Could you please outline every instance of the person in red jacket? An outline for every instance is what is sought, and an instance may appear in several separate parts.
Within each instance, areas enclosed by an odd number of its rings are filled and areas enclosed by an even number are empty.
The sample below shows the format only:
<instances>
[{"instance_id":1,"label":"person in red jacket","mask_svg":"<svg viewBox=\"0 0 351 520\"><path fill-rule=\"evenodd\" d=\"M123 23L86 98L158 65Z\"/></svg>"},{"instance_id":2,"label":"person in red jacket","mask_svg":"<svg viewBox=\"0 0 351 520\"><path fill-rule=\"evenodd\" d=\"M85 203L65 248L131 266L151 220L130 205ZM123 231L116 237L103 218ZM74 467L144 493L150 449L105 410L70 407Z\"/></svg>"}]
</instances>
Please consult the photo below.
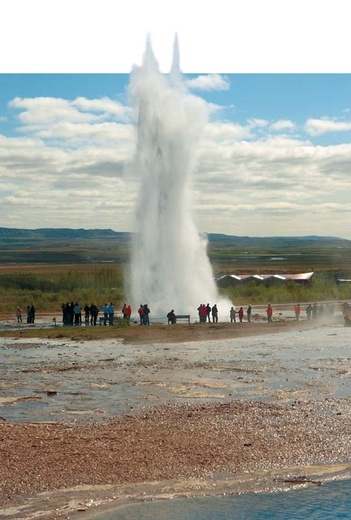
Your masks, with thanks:
<instances>
[{"instance_id":1,"label":"person in red jacket","mask_svg":"<svg viewBox=\"0 0 351 520\"><path fill-rule=\"evenodd\" d=\"M294 309L295 311L295 315L296 321L299 321L299 319L301 311L300 304L296 304Z\"/></svg>"},{"instance_id":2,"label":"person in red jacket","mask_svg":"<svg viewBox=\"0 0 351 520\"><path fill-rule=\"evenodd\" d=\"M138 310L139 317L140 321L140 325L144 324L143 323L143 319L144 309L142 304L140 304L140 306Z\"/></svg>"},{"instance_id":3,"label":"person in red jacket","mask_svg":"<svg viewBox=\"0 0 351 520\"><path fill-rule=\"evenodd\" d=\"M238 316L241 323L243 320L244 312L243 307L240 307L240 308L238 312Z\"/></svg>"},{"instance_id":4,"label":"person in red jacket","mask_svg":"<svg viewBox=\"0 0 351 520\"><path fill-rule=\"evenodd\" d=\"M197 310L198 310L199 314L199 321L202 323L206 322L207 317L207 313L205 304L200 304L200 305Z\"/></svg>"},{"instance_id":5,"label":"person in red jacket","mask_svg":"<svg viewBox=\"0 0 351 520\"><path fill-rule=\"evenodd\" d=\"M125 312L126 318L129 322L131 318L132 310L130 304L128 304L125 309Z\"/></svg>"},{"instance_id":6,"label":"person in red jacket","mask_svg":"<svg viewBox=\"0 0 351 520\"><path fill-rule=\"evenodd\" d=\"M268 322L272 322L273 309L272 308L271 304L269 303L267 307L267 310L266 310Z\"/></svg>"}]
</instances>

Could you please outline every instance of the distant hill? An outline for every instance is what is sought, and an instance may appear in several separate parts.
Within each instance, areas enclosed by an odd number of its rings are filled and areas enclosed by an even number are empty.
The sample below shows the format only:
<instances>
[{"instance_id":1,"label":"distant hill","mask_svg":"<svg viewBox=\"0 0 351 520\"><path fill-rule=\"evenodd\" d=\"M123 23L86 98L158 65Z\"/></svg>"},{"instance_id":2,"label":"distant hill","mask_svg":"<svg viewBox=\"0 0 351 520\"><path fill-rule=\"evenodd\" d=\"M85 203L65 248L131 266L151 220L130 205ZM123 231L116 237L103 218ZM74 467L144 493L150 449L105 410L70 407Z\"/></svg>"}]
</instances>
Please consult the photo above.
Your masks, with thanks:
<instances>
[{"instance_id":1,"label":"distant hill","mask_svg":"<svg viewBox=\"0 0 351 520\"><path fill-rule=\"evenodd\" d=\"M0 232L0 263L5 264L12 263L16 264L33 263L55 263L68 264L91 263L125 263L129 257L130 233L116 232L110 229L82 229L60 228L42 228L33 230L1 227Z\"/></svg>"},{"instance_id":2,"label":"distant hill","mask_svg":"<svg viewBox=\"0 0 351 520\"><path fill-rule=\"evenodd\" d=\"M278 243L281 245L285 243L289 245L296 243L304 244L308 243L312 244L319 243L325 243L334 244L338 243L345 244L351 244L351 241L346 239L330 236L319 236L315 235L305 236L283 236L261 237L239 236L234 236L222 234L210 234L207 235L210 242L234 242L244 244L244 243L253 244L263 244Z\"/></svg>"},{"instance_id":3,"label":"distant hill","mask_svg":"<svg viewBox=\"0 0 351 520\"><path fill-rule=\"evenodd\" d=\"M42 239L47 240L54 239L99 239L106 238L130 240L131 233L127 232L117 232L111 229L85 229L81 228L77 229L67 228L47 228L29 229L0 227L0 238L19 238L34 239L38 240ZM351 243L349 240L331 236L319 236L315 235L305 236L285 236L263 237L240 236L210 233L207 235L209 242L228 242L240 244L275 244L279 242L280 245L285 244L290 245L296 243L327 243L332 244L340 243L344 244Z\"/></svg>"},{"instance_id":4,"label":"distant hill","mask_svg":"<svg viewBox=\"0 0 351 520\"><path fill-rule=\"evenodd\" d=\"M236 236L209 233L208 238L208 255L217 273L224 274L228 272L264 269L266 273L273 269L277 272L307 272L319 269L341 268L349 270L351 265L351 240L328 236L276 237L260 237ZM129 263L132 233L114 231L110 229L89 229L53 228L25 229L0 227L0 264L53 263L57 264L102 263Z\"/></svg>"},{"instance_id":5,"label":"distant hill","mask_svg":"<svg viewBox=\"0 0 351 520\"><path fill-rule=\"evenodd\" d=\"M26 229L0 227L0 237L13 238L17 238L21 237L25 238L42 239L59 239L63 238L70 239L80 238L84 239L99 238L129 238L131 233L116 232L110 229L87 229L79 228L81 229L61 228L41 228L32 230Z\"/></svg>"}]
</instances>

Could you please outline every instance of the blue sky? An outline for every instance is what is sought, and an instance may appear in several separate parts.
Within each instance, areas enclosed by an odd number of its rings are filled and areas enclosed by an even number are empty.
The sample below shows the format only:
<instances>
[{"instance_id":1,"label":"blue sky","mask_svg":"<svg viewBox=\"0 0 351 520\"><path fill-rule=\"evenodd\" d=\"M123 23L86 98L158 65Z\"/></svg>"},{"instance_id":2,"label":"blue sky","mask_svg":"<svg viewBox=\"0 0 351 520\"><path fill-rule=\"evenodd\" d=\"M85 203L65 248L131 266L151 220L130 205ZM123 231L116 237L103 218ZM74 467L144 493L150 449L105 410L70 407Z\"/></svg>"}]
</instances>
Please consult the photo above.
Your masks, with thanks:
<instances>
[{"instance_id":1,"label":"blue sky","mask_svg":"<svg viewBox=\"0 0 351 520\"><path fill-rule=\"evenodd\" d=\"M301 127L311 118L336 120L338 122L350 122L351 74L307 74L252 73L248 74L222 74L221 77L225 85L217 91L214 85L207 91L202 88L192 90L210 103L214 103L222 106L221 119L234 120L242 124L249 118L255 118L273 120L283 119L292 120ZM0 74L0 107L2 118L2 130L11 135L17 135L16 112L7 105L14 97L29 98L46 97L63 98L71 100L81 96L91 99L105 97L127 103L127 92L129 81L129 74L75 74L19 73L15 74ZM313 134L308 137L321 144L332 144L345 142L351 135L350 131L339 129L336 126L335 131L319 135L317 140ZM186 74L186 80L196 79L200 75Z\"/></svg>"},{"instance_id":2,"label":"blue sky","mask_svg":"<svg viewBox=\"0 0 351 520\"><path fill-rule=\"evenodd\" d=\"M0 226L29 228L46 227L110 228L120 231L131 231L139 180L128 168L135 144L135 125L128 97L129 73L134 63L140 63L147 32L163 73L169 71L174 33L178 34L180 46L180 64L189 93L200 97L207 102L209 116L204 137L199 147L197 166L193 176L194 219L200 231L252 236L321 234L351 238L351 76L346 65L340 66L340 31L330 35L337 46L334 54L330 54L331 38L322 58L314 50L323 48L326 33L308 36L314 42L312 54L306 46L306 34L281 41L284 25L280 26L280 36L263 67L261 51L272 47L270 32L251 21L250 31L257 31L250 48L238 24L236 33L227 33L226 53L217 49L230 22L221 19L222 26L208 48L208 32L203 32L213 21L213 14L208 11L206 23L196 28L197 38L189 40L190 22L199 15L196 9L188 18L184 29L176 15L171 25L169 16L160 33L154 20L142 26L135 23L134 31L121 28L106 36L106 27L94 32L94 42L100 52L92 52L90 39L79 38L79 25L75 26L75 47L69 62L64 44L70 36L50 39L46 56L37 47L35 27L22 25L6 35L14 40L19 29L26 43L14 49L14 58L10 61L7 54L0 68ZM319 26L325 31L331 18L330 11L319 6ZM121 38L122 31L124 40L115 47L104 53L107 38ZM28 8L24 2L13 0L7 14L13 16L17 7ZM165 8L152 2L146 17ZM67 11L60 9L61 28L74 22L61 18ZM61 55L66 57L65 66L56 58L58 41ZM107 54L110 60L101 73L99 66ZM81 41L85 43L90 53L88 66ZM46 4L37 0L30 4L43 10ZM281 3L268 1L267 5L280 9ZM298 69L291 56L301 57ZM249 16L248 6L241 11L243 18ZM238 36L248 58L243 62L243 54ZM199 51L199 42L204 49L206 61ZM307 67L303 66L301 55L307 56ZM303 5L296 1L294 13ZM181 2L173 14L186 6ZM113 5L105 0L98 5ZM97 11L91 11L91 17L96 18ZM315 20L316 10L309 13ZM272 57L280 67L272 65ZM74 13L79 19L82 10ZM216 50L218 59L212 62Z\"/></svg>"}]
</instances>

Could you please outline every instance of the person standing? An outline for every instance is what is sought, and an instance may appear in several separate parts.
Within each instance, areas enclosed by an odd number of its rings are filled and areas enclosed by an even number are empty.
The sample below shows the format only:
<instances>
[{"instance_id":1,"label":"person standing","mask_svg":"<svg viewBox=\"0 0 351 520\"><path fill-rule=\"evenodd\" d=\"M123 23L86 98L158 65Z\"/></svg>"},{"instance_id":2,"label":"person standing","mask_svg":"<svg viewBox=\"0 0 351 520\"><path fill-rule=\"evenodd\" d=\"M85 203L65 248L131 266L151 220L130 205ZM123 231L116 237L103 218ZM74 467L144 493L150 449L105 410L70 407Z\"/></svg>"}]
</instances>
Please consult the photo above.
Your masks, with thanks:
<instances>
[{"instance_id":1,"label":"person standing","mask_svg":"<svg viewBox=\"0 0 351 520\"><path fill-rule=\"evenodd\" d=\"M27 307L27 322L28 324L31 323L31 307L29 304Z\"/></svg>"},{"instance_id":2,"label":"person standing","mask_svg":"<svg viewBox=\"0 0 351 520\"><path fill-rule=\"evenodd\" d=\"M130 321L132 312L131 306L129 303L126 307L125 311L126 315L126 320L127 318L128 322Z\"/></svg>"},{"instance_id":3,"label":"person standing","mask_svg":"<svg viewBox=\"0 0 351 520\"><path fill-rule=\"evenodd\" d=\"M16 310L17 323L22 323L22 309L18 306Z\"/></svg>"},{"instance_id":4,"label":"person standing","mask_svg":"<svg viewBox=\"0 0 351 520\"><path fill-rule=\"evenodd\" d=\"M243 306L242 308L241 306L238 312L238 316L241 323L242 323L244 314Z\"/></svg>"},{"instance_id":5,"label":"person standing","mask_svg":"<svg viewBox=\"0 0 351 520\"><path fill-rule=\"evenodd\" d=\"M109 306L106 301L102 307L102 309L104 316L104 325L108 324L107 323L109 311Z\"/></svg>"},{"instance_id":6,"label":"person standing","mask_svg":"<svg viewBox=\"0 0 351 520\"><path fill-rule=\"evenodd\" d=\"M218 309L216 303L212 308L212 322L214 323L218 323Z\"/></svg>"},{"instance_id":7,"label":"person standing","mask_svg":"<svg viewBox=\"0 0 351 520\"><path fill-rule=\"evenodd\" d=\"M90 320L90 324L96 326L99 309L98 308L95 304L92 303L91 307L90 305L90 316L91 316Z\"/></svg>"},{"instance_id":8,"label":"person standing","mask_svg":"<svg viewBox=\"0 0 351 520\"><path fill-rule=\"evenodd\" d=\"M62 322L65 326L66 322L66 304L64 303L63 302L61 306L62 316Z\"/></svg>"},{"instance_id":9,"label":"person standing","mask_svg":"<svg viewBox=\"0 0 351 520\"><path fill-rule=\"evenodd\" d=\"M232 322L236 322L236 313L235 306L232 306L230 310L230 320L231 324Z\"/></svg>"},{"instance_id":10,"label":"person standing","mask_svg":"<svg viewBox=\"0 0 351 520\"><path fill-rule=\"evenodd\" d=\"M299 321L300 313L301 311L300 304L296 304L294 309L295 311L295 317L296 321Z\"/></svg>"},{"instance_id":11,"label":"person standing","mask_svg":"<svg viewBox=\"0 0 351 520\"><path fill-rule=\"evenodd\" d=\"M78 303L79 302L76 302L73 308L74 318L74 322L75 326L79 325L81 322L81 309Z\"/></svg>"},{"instance_id":12,"label":"person standing","mask_svg":"<svg viewBox=\"0 0 351 520\"><path fill-rule=\"evenodd\" d=\"M151 311L150 310L147 304L144 304L143 309L143 324L146 325L150 325L149 315Z\"/></svg>"},{"instance_id":13,"label":"person standing","mask_svg":"<svg viewBox=\"0 0 351 520\"><path fill-rule=\"evenodd\" d=\"M251 320L251 315L252 309L250 304L249 304L247 309L246 312L247 316L247 320L250 324Z\"/></svg>"},{"instance_id":14,"label":"person standing","mask_svg":"<svg viewBox=\"0 0 351 520\"><path fill-rule=\"evenodd\" d=\"M311 304L310 304L306 307L305 311L306 311L307 320L311 320L312 308Z\"/></svg>"},{"instance_id":15,"label":"person standing","mask_svg":"<svg viewBox=\"0 0 351 520\"><path fill-rule=\"evenodd\" d=\"M90 308L88 304L86 304L84 308L85 316L85 325L87 326L89 325L90 313Z\"/></svg>"},{"instance_id":16,"label":"person standing","mask_svg":"<svg viewBox=\"0 0 351 520\"><path fill-rule=\"evenodd\" d=\"M206 308L206 316L207 314L206 318L208 322L211 322L210 313L211 315L211 307L209 303L207 303Z\"/></svg>"},{"instance_id":17,"label":"person standing","mask_svg":"<svg viewBox=\"0 0 351 520\"><path fill-rule=\"evenodd\" d=\"M202 304L200 307L200 321L202 322L206 322L207 318L207 312L205 304Z\"/></svg>"},{"instance_id":18,"label":"person standing","mask_svg":"<svg viewBox=\"0 0 351 520\"><path fill-rule=\"evenodd\" d=\"M143 306L141 303L140 306L138 310L139 317L140 321L140 325L143 325L143 312L144 314Z\"/></svg>"},{"instance_id":19,"label":"person standing","mask_svg":"<svg viewBox=\"0 0 351 520\"><path fill-rule=\"evenodd\" d=\"M200 304L200 305L197 310L198 310L199 316L199 321L202 323L206 322L207 318L207 312L205 304Z\"/></svg>"},{"instance_id":20,"label":"person standing","mask_svg":"<svg viewBox=\"0 0 351 520\"><path fill-rule=\"evenodd\" d=\"M199 304L201 305L197 308L199 316L199 320L201 323L206 322L207 317L207 313L205 304Z\"/></svg>"},{"instance_id":21,"label":"person standing","mask_svg":"<svg viewBox=\"0 0 351 520\"><path fill-rule=\"evenodd\" d=\"M35 319L35 308L33 304L30 307L30 323L33 323L34 325Z\"/></svg>"},{"instance_id":22,"label":"person standing","mask_svg":"<svg viewBox=\"0 0 351 520\"><path fill-rule=\"evenodd\" d=\"M272 322L273 310L273 309L270 303L269 303L267 307L267 310L266 310L268 322Z\"/></svg>"},{"instance_id":23,"label":"person standing","mask_svg":"<svg viewBox=\"0 0 351 520\"><path fill-rule=\"evenodd\" d=\"M318 307L316 302L315 302L312 307L312 318L313 320L317 319L318 313Z\"/></svg>"},{"instance_id":24,"label":"person standing","mask_svg":"<svg viewBox=\"0 0 351 520\"><path fill-rule=\"evenodd\" d=\"M113 303L111 302L108 307L108 318L110 327L112 324L113 326L114 314L115 311Z\"/></svg>"}]
</instances>

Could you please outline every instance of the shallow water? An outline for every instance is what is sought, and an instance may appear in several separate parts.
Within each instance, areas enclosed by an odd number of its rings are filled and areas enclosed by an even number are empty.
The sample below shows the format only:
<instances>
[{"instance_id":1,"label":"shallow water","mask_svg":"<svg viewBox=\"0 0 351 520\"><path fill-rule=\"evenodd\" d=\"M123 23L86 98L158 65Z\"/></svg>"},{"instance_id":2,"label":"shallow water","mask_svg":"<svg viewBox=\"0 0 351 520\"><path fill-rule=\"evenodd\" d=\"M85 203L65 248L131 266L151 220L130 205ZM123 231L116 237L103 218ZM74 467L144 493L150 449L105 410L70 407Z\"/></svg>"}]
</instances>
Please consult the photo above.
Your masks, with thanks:
<instances>
[{"instance_id":1,"label":"shallow water","mask_svg":"<svg viewBox=\"0 0 351 520\"><path fill-rule=\"evenodd\" d=\"M127 345L118 340L93 341L89 342L68 340L13 340L0 338L0 414L5 420L22 421L68 421L84 419L102 420L124 413L134 413L167 401L192 403L250 399L284 403L304 399L320 399L332 397L349 397L351 393L351 369L350 330L341 326L327 326L313 330L285 332L254 337L177 344Z\"/></svg>"},{"instance_id":2,"label":"shallow water","mask_svg":"<svg viewBox=\"0 0 351 520\"><path fill-rule=\"evenodd\" d=\"M250 494L213 497L178 499L127 505L116 509L99 513L85 513L86 520L218 520L262 520L266 519L275 520L328 520L351 519L351 480L343 480L291 491L266 494Z\"/></svg>"}]
</instances>

